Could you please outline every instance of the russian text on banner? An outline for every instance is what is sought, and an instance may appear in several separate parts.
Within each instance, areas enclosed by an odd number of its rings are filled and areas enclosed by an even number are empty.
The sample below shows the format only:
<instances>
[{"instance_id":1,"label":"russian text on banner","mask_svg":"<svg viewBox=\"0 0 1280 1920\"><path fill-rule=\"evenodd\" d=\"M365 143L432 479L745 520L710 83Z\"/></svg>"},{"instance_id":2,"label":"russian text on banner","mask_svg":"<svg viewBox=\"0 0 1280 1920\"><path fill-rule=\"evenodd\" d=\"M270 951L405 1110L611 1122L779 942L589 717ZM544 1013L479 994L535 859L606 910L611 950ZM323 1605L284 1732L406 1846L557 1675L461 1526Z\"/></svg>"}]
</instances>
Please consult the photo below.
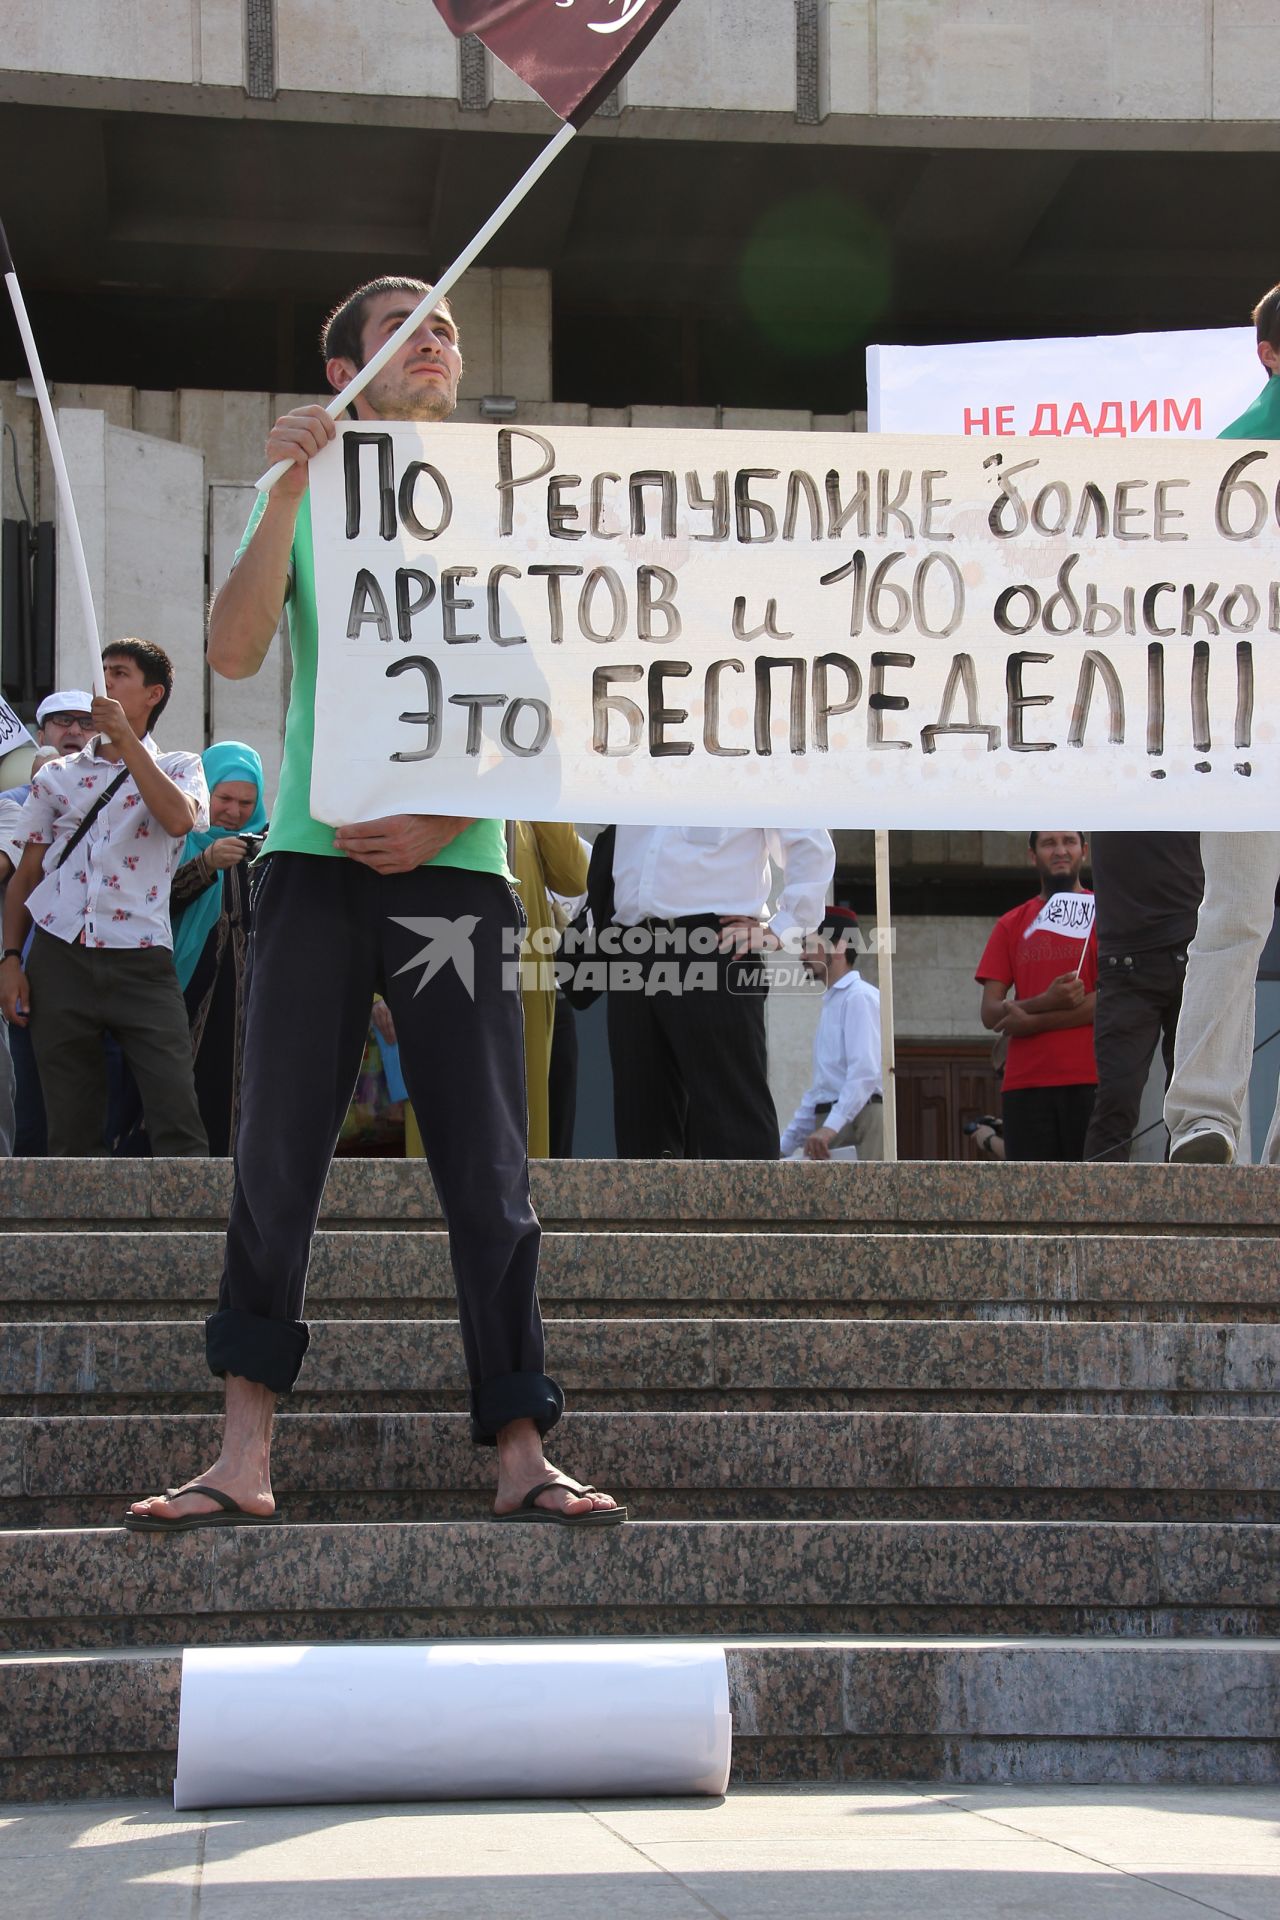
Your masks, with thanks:
<instances>
[{"instance_id":1,"label":"russian text on banner","mask_svg":"<svg viewBox=\"0 0 1280 1920\"><path fill-rule=\"evenodd\" d=\"M1096 826L1271 831L1280 812L1280 446L1211 442L976 441L835 435L392 424L350 424L311 467L320 635L313 792L315 814L333 824L402 812L716 826L753 822L906 828L1024 827L1086 809Z\"/></svg>"}]
</instances>

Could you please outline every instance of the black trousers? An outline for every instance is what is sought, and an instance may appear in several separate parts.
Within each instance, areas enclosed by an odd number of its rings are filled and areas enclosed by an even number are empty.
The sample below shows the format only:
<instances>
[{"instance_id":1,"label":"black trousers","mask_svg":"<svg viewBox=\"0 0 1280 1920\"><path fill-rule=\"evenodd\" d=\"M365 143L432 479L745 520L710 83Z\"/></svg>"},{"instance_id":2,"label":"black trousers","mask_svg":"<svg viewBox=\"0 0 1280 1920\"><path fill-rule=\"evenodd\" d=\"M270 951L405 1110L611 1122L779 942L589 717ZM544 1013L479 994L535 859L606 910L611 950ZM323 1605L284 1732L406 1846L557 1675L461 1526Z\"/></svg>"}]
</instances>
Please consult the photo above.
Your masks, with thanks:
<instances>
[{"instance_id":1,"label":"black trousers","mask_svg":"<svg viewBox=\"0 0 1280 1920\"><path fill-rule=\"evenodd\" d=\"M1138 1126L1141 1102L1157 1043L1162 1046L1166 1087L1173 1070L1174 1046L1187 965L1186 948L1152 950L1100 958L1094 1031L1099 1083L1084 1150L1086 1159L1128 1161L1131 1153L1130 1142Z\"/></svg>"},{"instance_id":2,"label":"black trousers","mask_svg":"<svg viewBox=\"0 0 1280 1920\"><path fill-rule=\"evenodd\" d=\"M1064 1162L1081 1160L1096 1088L1090 1084L1021 1089L1002 1093L1003 1134L1006 1160Z\"/></svg>"},{"instance_id":3,"label":"black trousers","mask_svg":"<svg viewBox=\"0 0 1280 1920\"><path fill-rule=\"evenodd\" d=\"M47 1122L44 1101L29 1028L13 1025L8 1030L16 1082L16 1132L14 1146L14 1157L44 1157L48 1151Z\"/></svg>"},{"instance_id":4,"label":"black trousers","mask_svg":"<svg viewBox=\"0 0 1280 1920\"><path fill-rule=\"evenodd\" d=\"M543 1331L536 1290L540 1229L529 1199L522 1018L514 942L523 915L512 889L498 876L431 867L386 877L348 859L285 853L271 856L255 889L235 1184L218 1309L206 1323L207 1357L213 1373L239 1375L286 1394L296 1380L310 1338L302 1316L310 1247L334 1146L355 1085L376 990L386 998L396 1025L403 1070L447 1224L470 1387L472 1440L492 1445L501 1426L528 1416L547 1432L563 1411L563 1396L544 1371Z\"/></svg>"},{"instance_id":5,"label":"black trousers","mask_svg":"<svg viewBox=\"0 0 1280 1920\"><path fill-rule=\"evenodd\" d=\"M634 960L644 985L637 991L611 983L606 1007L613 1086L616 1153L621 1158L778 1159L780 1132L768 1081L765 1012L766 989L758 959L743 961L715 953L678 958L660 951ZM676 992L668 981L684 982L694 968L710 970L715 983ZM691 916L675 924L682 930L719 929L718 916Z\"/></svg>"},{"instance_id":6,"label":"black trousers","mask_svg":"<svg viewBox=\"0 0 1280 1920\"><path fill-rule=\"evenodd\" d=\"M103 1036L113 1035L136 1083L153 1151L164 1156L207 1156L208 1144L195 1097L189 1028L171 952L166 948L103 949L67 942L37 928L27 965L32 997L30 1031L48 1118L49 1149L54 1157L101 1157L107 1104L107 1070Z\"/></svg>"}]
</instances>

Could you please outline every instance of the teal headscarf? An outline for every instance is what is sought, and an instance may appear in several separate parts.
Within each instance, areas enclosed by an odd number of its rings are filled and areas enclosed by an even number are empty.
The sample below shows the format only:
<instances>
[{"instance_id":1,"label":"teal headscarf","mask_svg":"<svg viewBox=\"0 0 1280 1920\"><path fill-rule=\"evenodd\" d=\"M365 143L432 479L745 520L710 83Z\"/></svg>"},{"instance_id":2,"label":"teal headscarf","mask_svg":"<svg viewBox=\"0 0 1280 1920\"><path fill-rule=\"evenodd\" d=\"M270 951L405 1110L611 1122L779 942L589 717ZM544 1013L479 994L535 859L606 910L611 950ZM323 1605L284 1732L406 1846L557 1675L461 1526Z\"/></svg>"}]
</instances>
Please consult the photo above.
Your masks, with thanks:
<instances>
[{"instance_id":1,"label":"teal headscarf","mask_svg":"<svg viewBox=\"0 0 1280 1920\"><path fill-rule=\"evenodd\" d=\"M187 835L179 865L191 861L215 841L229 835L262 832L268 823L263 796L263 768L259 754L245 743L226 741L205 749L202 760L209 792L224 781L250 782L257 788L257 803L246 825L236 828L213 826ZM222 911L224 874L217 871L213 884L186 906L174 923L174 962L180 986L185 990L194 973L204 946Z\"/></svg>"}]
</instances>

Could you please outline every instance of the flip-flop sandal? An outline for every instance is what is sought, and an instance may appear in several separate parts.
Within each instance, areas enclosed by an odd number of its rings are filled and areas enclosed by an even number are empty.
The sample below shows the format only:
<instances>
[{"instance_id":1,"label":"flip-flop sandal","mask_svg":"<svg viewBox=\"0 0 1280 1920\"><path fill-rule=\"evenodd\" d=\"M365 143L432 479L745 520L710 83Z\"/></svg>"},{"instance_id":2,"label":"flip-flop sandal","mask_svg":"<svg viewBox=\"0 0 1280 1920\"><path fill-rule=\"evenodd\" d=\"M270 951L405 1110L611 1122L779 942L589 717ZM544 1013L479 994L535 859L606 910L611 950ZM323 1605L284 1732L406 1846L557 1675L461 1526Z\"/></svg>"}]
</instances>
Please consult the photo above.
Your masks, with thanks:
<instances>
[{"instance_id":1,"label":"flip-flop sandal","mask_svg":"<svg viewBox=\"0 0 1280 1920\"><path fill-rule=\"evenodd\" d=\"M594 1494L597 1490L590 1486L580 1487L558 1478L536 1486L526 1495L519 1508L509 1513L494 1515L495 1520L505 1523L535 1523L581 1528L596 1528L623 1524L628 1518L628 1508L593 1509L584 1514L572 1515L563 1511L537 1507L535 1503L538 1497L547 1490L562 1489L575 1496Z\"/></svg>"},{"instance_id":2,"label":"flip-flop sandal","mask_svg":"<svg viewBox=\"0 0 1280 1920\"><path fill-rule=\"evenodd\" d=\"M167 1490L164 1498L173 1499L184 1493L201 1493L216 1502L221 1511L191 1514L175 1518L153 1517L126 1513L123 1524L127 1530L142 1532L173 1533L209 1528L239 1526L261 1526L273 1524L280 1517L276 1514L264 1516L247 1513L230 1495L207 1483L190 1483L182 1487Z\"/></svg>"}]
</instances>

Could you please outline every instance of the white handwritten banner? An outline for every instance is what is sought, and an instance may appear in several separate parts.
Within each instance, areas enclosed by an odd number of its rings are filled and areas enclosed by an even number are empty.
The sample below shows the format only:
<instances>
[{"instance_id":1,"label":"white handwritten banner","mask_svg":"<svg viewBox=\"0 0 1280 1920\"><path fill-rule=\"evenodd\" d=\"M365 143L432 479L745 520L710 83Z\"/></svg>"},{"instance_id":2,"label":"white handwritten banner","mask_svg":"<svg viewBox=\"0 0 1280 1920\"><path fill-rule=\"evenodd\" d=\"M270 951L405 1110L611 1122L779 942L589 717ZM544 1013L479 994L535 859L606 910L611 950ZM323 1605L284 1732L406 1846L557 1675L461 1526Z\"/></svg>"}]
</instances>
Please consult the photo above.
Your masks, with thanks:
<instances>
[{"instance_id":1,"label":"white handwritten banner","mask_svg":"<svg viewBox=\"0 0 1280 1920\"><path fill-rule=\"evenodd\" d=\"M1257 360L1253 327L1100 336L911 346L871 346L867 351L869 425L875 432L1117 439L1217 435L1252 403L1265 380Z\"/></svg>"},{"instance_id":2,"label":"white handwritten banner","mask_svg":"<svg viewBox=\"0 0 1280 1920\"><path fill-rule=\"evenodd\" d=\"M1095 897L1089 892L1061 892L1051 895L1034 920L1024 933L1024 939L1029 939L1039 931L1049 931L1066 938L1087 939L1093 928L1095 917Z\"/></svg>"},{"instance_id":3,"label":"white handwritten banner","mask_svg":"<svg viewBox=\"0 0 1280 1920\"><path fill-rule=\"evenodd\" d=\"M311 468L320 640L312 803L333 824L405 811L658 824L1026 828L1085 817L1092 826L1274 830L1280 815L1280 539L1277 524L1280 445L978 441L870 436L377 425L349 425Z\"/></svg>"}]
</instances>

